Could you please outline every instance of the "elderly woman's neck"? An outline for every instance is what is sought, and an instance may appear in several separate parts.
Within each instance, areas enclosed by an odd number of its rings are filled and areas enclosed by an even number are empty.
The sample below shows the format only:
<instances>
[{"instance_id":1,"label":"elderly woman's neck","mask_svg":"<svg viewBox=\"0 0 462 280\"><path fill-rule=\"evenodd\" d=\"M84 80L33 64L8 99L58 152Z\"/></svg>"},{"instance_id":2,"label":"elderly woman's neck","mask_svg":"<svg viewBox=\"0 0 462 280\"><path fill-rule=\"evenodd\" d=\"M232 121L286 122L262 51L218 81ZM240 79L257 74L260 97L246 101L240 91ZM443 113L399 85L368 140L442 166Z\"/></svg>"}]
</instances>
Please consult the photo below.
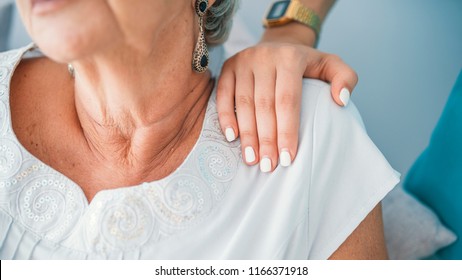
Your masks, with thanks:
<instances>
[{"instance_id":1,"label":"elderly woman's neck","mask_svg":"<svg viewBox=\"0 0 462 280\"><path fill-rule=\"evenodd\" d=\"M186 155L197 139L201 128L207 102L213 87L210 73L200 75L192 72L191 63L183 59L187 54L182 50L177 50L177 56L167 52L151 54L143 59L135 56L113 55L110 59L104 56L76 64L75 87L76 107L83 134L95 155L103 160L126 166L136 170L136 166L146 170L152 170L152 165L156 166L167 163L173 155L181 157Z\"/></svg>"}]
</instances>

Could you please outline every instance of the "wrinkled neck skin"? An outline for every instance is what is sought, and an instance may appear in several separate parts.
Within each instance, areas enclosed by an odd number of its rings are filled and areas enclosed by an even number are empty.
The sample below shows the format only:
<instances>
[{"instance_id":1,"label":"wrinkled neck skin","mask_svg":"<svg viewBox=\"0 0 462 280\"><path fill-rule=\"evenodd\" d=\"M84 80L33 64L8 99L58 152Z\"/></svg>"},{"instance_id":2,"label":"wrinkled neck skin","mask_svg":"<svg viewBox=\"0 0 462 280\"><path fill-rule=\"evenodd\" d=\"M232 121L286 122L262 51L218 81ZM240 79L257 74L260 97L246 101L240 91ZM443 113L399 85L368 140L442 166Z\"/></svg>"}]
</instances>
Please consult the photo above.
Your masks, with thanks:
<instances>
[{"instance_id":1,"label":"wrinkled neck skin","mask_svg":"<svg viewBox=\"0 0 462 280\"><path fill-rule=\"evenodd\" d=\"M106 164L122 170L131 170L139 177L148 176L152 169L168 162L173 154L190 149L196 141L202 126L202 122L209 97L213 87L210 73L200 74L194 73L191 66L192 54L197 36L196 19L191 18L190 22L183 20L160 28L154 38L152 43L143 45L137 42L133 43L128 37L120 36L120 40L97 53L72 62L75 69L75 102L82 133L92 154Z\"/></svg>"}]
</instances>

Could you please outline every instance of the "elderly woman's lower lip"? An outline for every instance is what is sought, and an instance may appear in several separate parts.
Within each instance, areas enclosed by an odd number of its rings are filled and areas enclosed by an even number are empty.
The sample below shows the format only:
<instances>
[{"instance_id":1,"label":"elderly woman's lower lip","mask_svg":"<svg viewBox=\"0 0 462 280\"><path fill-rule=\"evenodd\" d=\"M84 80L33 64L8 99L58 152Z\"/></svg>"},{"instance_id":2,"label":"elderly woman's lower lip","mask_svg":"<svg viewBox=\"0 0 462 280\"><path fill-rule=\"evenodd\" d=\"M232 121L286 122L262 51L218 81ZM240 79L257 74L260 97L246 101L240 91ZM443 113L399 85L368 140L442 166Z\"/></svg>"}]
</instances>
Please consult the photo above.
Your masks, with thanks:
<instances>
[{"instance_id":1,"label":"elderly woman's lower lip","mask_svg":"<svg viewBox=\"0 0 462 280\"><path fill-rule=\"evenodd\" d=\"M48 12L51 12L58 9L64 5L69 0L32 0L32 12L35 14L44 14Z\"/></svg>"}]
</instances>

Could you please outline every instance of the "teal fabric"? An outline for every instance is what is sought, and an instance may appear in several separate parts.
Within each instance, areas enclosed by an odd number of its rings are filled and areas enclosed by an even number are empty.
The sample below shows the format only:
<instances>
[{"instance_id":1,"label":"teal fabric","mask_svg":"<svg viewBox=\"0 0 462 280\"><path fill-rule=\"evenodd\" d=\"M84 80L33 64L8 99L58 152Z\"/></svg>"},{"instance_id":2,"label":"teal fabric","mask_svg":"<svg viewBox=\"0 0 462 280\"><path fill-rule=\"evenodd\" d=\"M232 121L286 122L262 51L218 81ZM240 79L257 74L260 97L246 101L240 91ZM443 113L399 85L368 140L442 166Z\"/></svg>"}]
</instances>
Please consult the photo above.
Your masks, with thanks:
<instances>
[{"instance_id":1,"label":"teal fabric","mask_svg":"<svg viewBox=\"0 0 462 280\"><path fill-rule=\"evenodd\" d=\"M429 145L413 165L405 181L404 186L407 190L433 209L440 218L444 224L448 226L458 237L457 241L451 245L438 251L436 257L440 259L462 259L462 71L461 71L438 123L432 135Z\"/></svg>"}]
</instances>

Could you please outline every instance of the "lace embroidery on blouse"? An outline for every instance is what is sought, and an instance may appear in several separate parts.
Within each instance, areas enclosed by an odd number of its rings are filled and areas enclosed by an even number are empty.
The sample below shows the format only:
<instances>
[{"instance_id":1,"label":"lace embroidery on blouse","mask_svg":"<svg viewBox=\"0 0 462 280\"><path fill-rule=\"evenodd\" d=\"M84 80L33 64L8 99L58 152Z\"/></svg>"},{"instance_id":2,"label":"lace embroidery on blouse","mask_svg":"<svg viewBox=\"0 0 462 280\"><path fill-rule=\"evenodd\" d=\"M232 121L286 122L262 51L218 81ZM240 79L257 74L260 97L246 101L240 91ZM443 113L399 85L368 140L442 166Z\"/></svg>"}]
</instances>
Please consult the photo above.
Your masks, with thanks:
<instances>
[{"instance_id":1,"label":"lace embroidery on blouse","mask_svg":"<svg viewBox=\"0 0 462 280\"><path fill-rule=\"evenodd\" d=\"M18 141L12 129L9 99L9 90L11 77L23 54L32 47L20 49L0 54L0 207L40 239L45 239L76 250L104 255L135 250L139 250L143 245L152 244L180 233L196 225L211 215L225 197L241 161L240 142L228 143L222 133L219 125L214 92L210 98L202 130L195 146L179 168L164 179L135 186L100 191L89 205L79 186L63 175L40 161L28 152ZM71 241L83 237L83 244Z\"/></svg>"}]
</instances>

